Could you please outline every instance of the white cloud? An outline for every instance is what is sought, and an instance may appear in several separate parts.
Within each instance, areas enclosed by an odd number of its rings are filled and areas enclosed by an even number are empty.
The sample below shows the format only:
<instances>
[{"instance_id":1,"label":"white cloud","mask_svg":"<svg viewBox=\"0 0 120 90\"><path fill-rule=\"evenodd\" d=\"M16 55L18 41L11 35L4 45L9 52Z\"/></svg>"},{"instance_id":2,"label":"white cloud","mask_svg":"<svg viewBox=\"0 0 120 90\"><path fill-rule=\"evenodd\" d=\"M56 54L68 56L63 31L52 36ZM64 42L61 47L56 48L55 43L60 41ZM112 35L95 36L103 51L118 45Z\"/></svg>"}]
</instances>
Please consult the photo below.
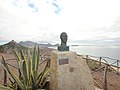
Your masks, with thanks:
<instances>
[{"instance_id":1,"label":"white cloud","mask_svg":"<svg viewBox=\"0 0 120 90\"><path fill-rule=\"evenodd\" d=\"M6 40L14 39L14 37L17 41L26 40L32 40L39 41L42 37L42 40L50 41L51 40L58 41L59 39L59 34L64 31L68 33L69 40L81 40L92 39L97 37L102 38L103 36L106 37L118 37L118 33L120 32L114 32L114 30L110 28L120 16L120 9L119 0L62 0L64 1L56 0L57 1L49 0L1 0L0 3L0 30L0 37L7 37L4 39L5 38L0 39L1 40ZM57 14L54 12L60 8L61 12ZM28 3L29 3L35 6L33 6L29 7ZM36 12L34 11L37 7L38 11ZM59 8L57 8L56 4L57 5L59 5ZM55 2L55 5L51 4Z\"/></svg>"}]
</instances>

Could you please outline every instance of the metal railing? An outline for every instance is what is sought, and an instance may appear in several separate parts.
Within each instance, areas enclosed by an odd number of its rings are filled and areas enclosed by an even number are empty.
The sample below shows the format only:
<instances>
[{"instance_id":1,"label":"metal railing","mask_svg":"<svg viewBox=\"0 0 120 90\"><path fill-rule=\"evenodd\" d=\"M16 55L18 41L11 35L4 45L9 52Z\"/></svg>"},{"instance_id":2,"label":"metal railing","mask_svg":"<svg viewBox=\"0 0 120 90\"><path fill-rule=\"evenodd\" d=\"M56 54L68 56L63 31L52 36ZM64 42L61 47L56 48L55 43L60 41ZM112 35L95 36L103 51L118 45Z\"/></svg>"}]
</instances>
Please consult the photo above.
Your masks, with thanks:
<instances>
[{"instance_id":1,"label":"metal railing","mask_svg":"<svg viewBox=\"0 0 120 90\"><path fill-rule=\"evenodd\" d=\"M119 67L120 63L120 60L111 58L109 57L99 57L88 55L79 55L77 56L82 56L84 60L85 58L87 63L90 61L94 61L98 63L99 67L96 71L95 69L95 72L100 71L98 70L104 69L104 70L103 74L104 72L103 77L103 86L99 85L99 84L95 79L94 81L99 87L99 88L103 89L102 88L105 90L108 90L107 85L107 75L108 69L112 69L113 70L118 74L120 74L120 65ZM110 59L112 62L113 63L110 63ZM93 71L92 73L94 73Z\"/></svg>"}]
</instances>

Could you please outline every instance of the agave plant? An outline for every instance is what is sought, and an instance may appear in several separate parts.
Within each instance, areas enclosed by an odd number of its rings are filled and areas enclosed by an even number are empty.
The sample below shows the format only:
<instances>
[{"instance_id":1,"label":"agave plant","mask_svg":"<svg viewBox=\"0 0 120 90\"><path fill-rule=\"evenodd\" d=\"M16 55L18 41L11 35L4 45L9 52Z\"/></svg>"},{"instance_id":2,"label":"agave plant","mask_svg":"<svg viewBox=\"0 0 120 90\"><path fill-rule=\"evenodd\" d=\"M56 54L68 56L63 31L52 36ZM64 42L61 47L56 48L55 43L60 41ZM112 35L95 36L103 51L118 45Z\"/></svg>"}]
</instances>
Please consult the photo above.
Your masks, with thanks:
<instances>
[{"instance_id":1,"label":"agave plant","mask_svg":"<svg viewBox=\"0 0 120 90\"><path fill-rule=\"evenodd\" d=\"M5 85L7 86L0 85L0 90L12 90L10 89L15 90L36 90L40 89L38 90L42 89L42 88L44 85L46 81L47 77L49 73L49 69L48 64L49 66L49 61L48 59L45 67L42 71L39 71L38 69L39 63L40 53L39 46L37 51L35 46L32 56L29 52L28 50L28 54L27 56L22 52L24 51L20 50L20 54L19 54L15 52L16 59L18 66L18 70L19 76L15 75L12 70L11 71L7 64L4 57L2 55L2 64L6 70L10 75L11 77L14 81L10 80L11 82L11 84L9 85Z\"/></svg>"}]
</instances>

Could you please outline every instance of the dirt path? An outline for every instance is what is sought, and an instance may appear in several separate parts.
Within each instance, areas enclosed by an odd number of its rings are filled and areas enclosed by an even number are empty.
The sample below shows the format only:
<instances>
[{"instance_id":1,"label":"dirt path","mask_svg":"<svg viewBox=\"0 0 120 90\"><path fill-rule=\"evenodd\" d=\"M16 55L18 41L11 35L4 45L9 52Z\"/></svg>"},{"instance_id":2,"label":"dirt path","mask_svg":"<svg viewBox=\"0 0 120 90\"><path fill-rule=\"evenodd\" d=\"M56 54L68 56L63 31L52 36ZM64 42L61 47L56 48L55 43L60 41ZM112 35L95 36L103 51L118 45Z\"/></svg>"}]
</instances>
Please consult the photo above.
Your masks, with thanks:
<instances>
[{"instance_id":1,"label":"dirt path","mask_svg":"<svg viewBox=\"0 0 120 90\"><path fill-rule=\"evenodd\" d=\"M108 86L107 84L108 90L120 90L120 75L118 75L112 72L108 72L107 77ZM99 72L95 72L92 74L94 79L103 87L103 71L97 71ZM4 76L4 72L2 67L1 66L0 64L0 84L3 84ZM0 62L1 60L1 55L2 55L7 59L11 59L15 58L14 55L8 54L6 54L0 53ZM12 65L17 67L16 62L15 60L9 60L6 62ZM17 73L17 69L13 68L14 67L9 66L17 75L16 71ZM47 53L49 50L46 49ZM95 85L97 86L96 83Z\"/></svg>"},{"instance_id":2,"label":"dirt path","mask_svg":"<svg viewBox=\"0 0 120 90\"><path fill-rule=\"evenodd\" d=\"M108 90L120 90L120 75L117 74L112 72L108 72L107 75L107 81L108 85L107 83ZM99 72L95 72L92 74L94 79L100 84L100 86L104 87L103 86L103 72L101 71L97 71Z\"/></svg>"}]
</instances>

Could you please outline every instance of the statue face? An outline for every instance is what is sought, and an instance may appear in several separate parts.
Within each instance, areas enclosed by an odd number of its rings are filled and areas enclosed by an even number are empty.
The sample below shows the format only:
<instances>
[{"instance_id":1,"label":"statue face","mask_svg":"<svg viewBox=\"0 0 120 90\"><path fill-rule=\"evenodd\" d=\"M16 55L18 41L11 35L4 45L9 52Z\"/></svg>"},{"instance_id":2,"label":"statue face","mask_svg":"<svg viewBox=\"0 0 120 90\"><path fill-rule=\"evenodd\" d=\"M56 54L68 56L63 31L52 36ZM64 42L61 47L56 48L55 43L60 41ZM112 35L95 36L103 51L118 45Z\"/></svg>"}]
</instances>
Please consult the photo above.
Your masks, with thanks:
<instances>
[{"instance_id":1,"label":"statue face","mask_svg":"<svg viewBox=\"0 0 120 90\"><path fill-rule=\"evenodd\" d=\"M67 46L67 41L68 37L66 33L64 32L63 32L60 34L61 44L62 45L58 46L58 50L61 51L69 51L69 46Z\"/></svg>"},{"instance_id":2,"label":"statue face","mask_svg":"<svg viewBox=\"0 0 120 90\"><path fill-rule=\"evenodd\" d=\"M60 39L61 37L61 41L64 43L68 42L67 41L67 34L66 33L62 33Z\"/></svg>"}]
</instances>

